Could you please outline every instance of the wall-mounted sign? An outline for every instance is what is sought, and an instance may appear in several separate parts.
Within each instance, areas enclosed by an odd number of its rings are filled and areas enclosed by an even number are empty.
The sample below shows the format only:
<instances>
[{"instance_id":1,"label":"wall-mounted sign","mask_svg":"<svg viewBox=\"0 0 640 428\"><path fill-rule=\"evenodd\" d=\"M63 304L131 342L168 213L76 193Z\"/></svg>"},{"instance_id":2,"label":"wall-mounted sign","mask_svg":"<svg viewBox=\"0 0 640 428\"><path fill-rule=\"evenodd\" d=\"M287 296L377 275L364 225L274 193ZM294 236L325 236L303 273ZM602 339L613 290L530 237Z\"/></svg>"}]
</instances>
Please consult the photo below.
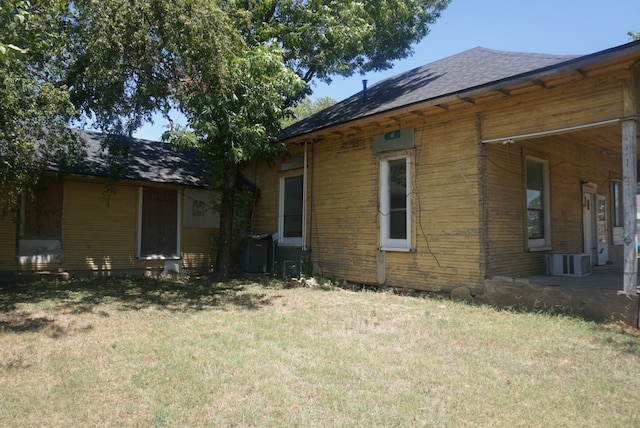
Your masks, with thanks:
<instances>
[{"instance_id":1,"label":"wall-mounted sign","mask_svg":"<svg viewBox=\"0 0 640 428\"><path fill-rule=\"evenodd\" d=\"M387 151L414 148L414 128L405 128L403 129L395 130L382 134L377 135L372 137L372 144L373 152L376 153Z\"/></svg>"}]
</instances>

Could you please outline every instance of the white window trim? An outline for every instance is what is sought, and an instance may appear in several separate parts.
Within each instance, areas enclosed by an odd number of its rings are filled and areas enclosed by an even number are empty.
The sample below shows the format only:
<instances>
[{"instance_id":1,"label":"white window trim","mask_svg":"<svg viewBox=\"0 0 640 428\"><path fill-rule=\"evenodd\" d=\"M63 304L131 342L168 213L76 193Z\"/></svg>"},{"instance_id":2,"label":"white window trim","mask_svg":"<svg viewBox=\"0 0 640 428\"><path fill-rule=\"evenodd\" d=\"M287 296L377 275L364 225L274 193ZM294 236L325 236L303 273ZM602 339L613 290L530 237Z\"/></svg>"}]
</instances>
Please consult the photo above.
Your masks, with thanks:
<instances>
[{"instance_id":1,"label":"white window trim","mask_svg":"<svg viewBox=\"0 0 640 428\"><path fill-rule=\"evenodd\" d=\"M611 194L612 207L611 218L610 222L612 230L612 245L624 245L624 226L615 226L615 221L616 201L619 204L618 209L622 215L624 208L622 197L622 180L618 179L612 179ZM619 183L619 191L618 198L616 198L615 191L615 183Z\"/></svg>"},{"instance_id":2,"label":"white window trim","mask_svg":"<svg viewBox=\"0 0 640 428\"><path fill-rule=\"evenodd\" d=\"M286 179L296 177L303 177L303 195L306 184L306 180L304 178L304 174L292 174L280 177L279 184L278 232L278 245L282 246L301 247L303 242L302 236L304 236L306 232L306 225L304 220L306 217L305 215L306 205L303 200L303 212L302 216L303 220L301 237L284 237L284 206L285 202L284 198L285 192L285 183Z\"/></svg>"},{"instance_id":3,"label":"white window trim","mask_svg":"<svg viewBox=\"0 0 640 428\"><path fill-rule=\"evenodd\" d=\"M141 256L142 226L143 191L144 187L140 186L138 189L138 202L137 225L137 230L136 257L141 260L180 260L181 248L181 233L183 197L183 192L177 190L177 210L176 239L176 256L154 255Z\"/></svg>"},{"instance_id":4,"label":"white window trim","mask_svg":"<svg viewBox=\"0 0 640 428\"><path fill-rule=\"evenodd\" d=\"M526 161L531 160L542 163L543 169L543 175L542 179L543 183L543 202L544 206L543 210L544 222L544 238L530 239L528 237L528 232L526 233L528 241L528 250L533 252L536 251L547 251L552 249L551 242L551 226L549 174L549 160L540 158L533 156L525 156L525 172L528 174ZM525 231L527 230L528 224L527 184L525 175Z\"/></svg>"},{"instance_id":5,"label":"white window trim","mask_svg":"<svg viewBox=\"0 0 640 428\"><path fill-rule=\"evenodd\" d=\"M412 223L411 225L412 209L410 191L406 195L407 200L406 211L406 239L393 239L389 238L390 228L388 219L390 210L389 185L389 162L394 160L405 159L406 163L406 181L407 189L411 189L411 181L410 156L405 155L391 158L386 158L380 161L380 214L381 218L380 223L380 249L386 251L394 251L407 252L411 251L411 239Z\"/></svg>"}]
</instances>

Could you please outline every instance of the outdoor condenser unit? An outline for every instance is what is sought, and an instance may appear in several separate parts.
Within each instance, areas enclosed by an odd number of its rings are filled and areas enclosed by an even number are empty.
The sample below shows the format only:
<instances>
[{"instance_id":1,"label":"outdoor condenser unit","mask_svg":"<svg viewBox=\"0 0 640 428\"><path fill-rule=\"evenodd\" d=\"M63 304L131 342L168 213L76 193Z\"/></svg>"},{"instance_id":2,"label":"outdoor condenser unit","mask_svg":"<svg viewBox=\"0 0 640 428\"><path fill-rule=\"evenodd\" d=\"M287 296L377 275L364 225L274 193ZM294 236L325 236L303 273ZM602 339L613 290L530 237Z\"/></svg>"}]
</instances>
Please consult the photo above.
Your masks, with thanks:
<instances>
[{"instance_id":1,"label":"outdoor condenser unit","mask_svg":"<svg viewBox=\"0 0 640 428\"><path fill-rule=\"evenodd\" d=\"M547 272L549 275L566 276L575 276L579 277L587 275L591 273L591 258L589 254L583 253L551 253L547 255Z\"/></svg>"}]
</instances>

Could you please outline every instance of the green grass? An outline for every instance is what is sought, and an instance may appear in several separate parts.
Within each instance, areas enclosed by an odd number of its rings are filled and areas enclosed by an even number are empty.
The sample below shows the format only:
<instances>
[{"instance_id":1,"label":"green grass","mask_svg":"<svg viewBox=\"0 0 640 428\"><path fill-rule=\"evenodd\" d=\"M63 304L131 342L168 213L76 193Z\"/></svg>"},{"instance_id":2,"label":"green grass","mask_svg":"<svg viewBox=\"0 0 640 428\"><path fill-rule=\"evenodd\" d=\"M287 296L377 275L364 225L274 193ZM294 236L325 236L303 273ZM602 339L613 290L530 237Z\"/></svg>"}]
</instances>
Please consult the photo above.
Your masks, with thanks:
<instances>
[{"instance_id":1,"label":"green grass","mask_svg":"<svg viewBox=\"0 0 640 428\"><path fill-rule=\"evenodd\" d=\"M0 288L0 426L256 426L265 427L480 426L503 427L524 426L640 427L640 337L633 331L562 316L512 312L442 300L338 289L283 288L272 284L233 282L225 285L183 280L123 279Z\"/></svg>"}]
</instances>

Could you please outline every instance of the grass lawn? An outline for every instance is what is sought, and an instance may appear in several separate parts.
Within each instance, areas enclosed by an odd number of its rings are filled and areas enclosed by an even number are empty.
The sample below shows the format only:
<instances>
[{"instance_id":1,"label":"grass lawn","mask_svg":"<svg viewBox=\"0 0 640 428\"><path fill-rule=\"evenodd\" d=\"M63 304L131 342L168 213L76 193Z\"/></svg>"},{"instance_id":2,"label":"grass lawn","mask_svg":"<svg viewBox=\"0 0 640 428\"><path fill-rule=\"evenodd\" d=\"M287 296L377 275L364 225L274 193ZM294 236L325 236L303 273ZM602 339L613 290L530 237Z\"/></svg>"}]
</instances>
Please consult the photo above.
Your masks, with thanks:
<instances>
[{"instance_id":1,"label":"grass lawn","mask_svg":"<svg viewBox=\"0 0 640 428\"><path fill-rule=\"evenodd\" d=\"M513 312L437 299L403 296L391 293L357 292L340 289L284 288L275 284L240 282L213 284L206 281L123 279L0 288L0 427L66 426L146 426L372 427L376 426L501 427L640 427L640 337L633 331L562 316Z\"/></svg>"}]
</instances>

